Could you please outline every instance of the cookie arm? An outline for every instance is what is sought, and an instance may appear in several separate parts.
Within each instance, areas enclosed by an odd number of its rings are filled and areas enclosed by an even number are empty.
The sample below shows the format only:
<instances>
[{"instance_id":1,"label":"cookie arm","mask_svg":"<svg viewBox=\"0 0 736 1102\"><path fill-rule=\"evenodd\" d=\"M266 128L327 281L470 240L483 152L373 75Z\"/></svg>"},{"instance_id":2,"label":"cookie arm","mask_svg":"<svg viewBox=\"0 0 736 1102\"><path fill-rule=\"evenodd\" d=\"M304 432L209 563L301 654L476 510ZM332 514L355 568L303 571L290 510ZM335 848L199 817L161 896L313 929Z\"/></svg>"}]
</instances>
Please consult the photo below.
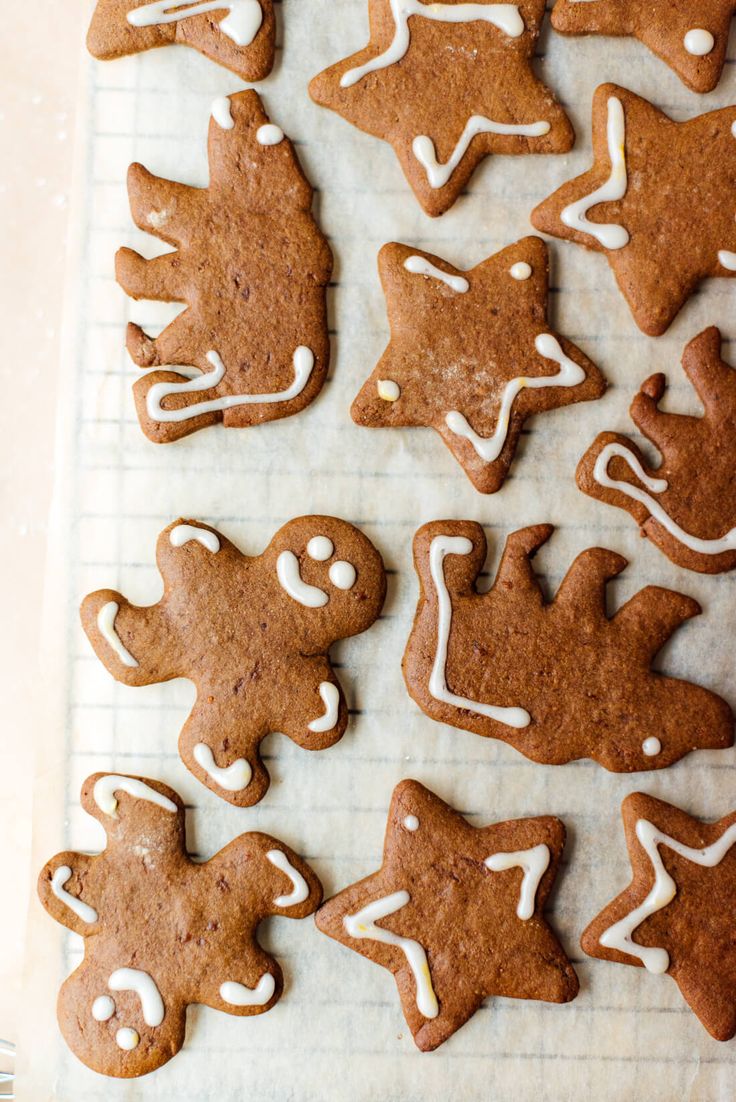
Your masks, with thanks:
<instances>
[{"instance_id":1,"label":"cookie arm","mask_svg":"<svg viewBox=\"0 0 736 1102\"><path fill-rule=\"evenodd\" d=\"M625 642L633 647L638 655L644 660L647 666L671 636L685 621L698 615L702 610L697 601L683 594L657 586L647 586L632 597L613 617L611 625L625 637Z\"/></svg>"},{"instance_id":2,"label":"cookie arm","mask_svg":"<svg viewBox=\"0 0 736 1102\"><path fill-rule=\"evenodd\" d=\"M138 228L173 245L188 245L191 238L191 226L196 225L200 215L204 192L196 188L155 176L139 163L134 163L129 167L127 179L131 215Z\"/></svg>"},{"instance_id":3,"label":"cookie arm","mask_svg":"<svg viewBox=\"0 0 736 1102\"><path fill-rule=\"evenodd\" d=\"M99 590L87 596L81 606L82 625L97 656L116 680L132 686L139 686L162 682L183 675L178 658L179 648L166 619L161 614L159 605L140 607L132 605L121 594L111 590Z\"/></svg>"},{"instance_id":4,"label":"cookie arm","mask_svg":"<svg viewBox=\"0 0 736 1102\"><path fill-rule=\"evenodd\" d=\"M564 577L554 601L556 608L565 605L572 606L576 611L576 617L580 616L584 610L592 614L596 623L600 624L606 617L606 583L625 569L627 560L615 552L602 548L589 548L577 556Z\"/></svg>"},{"instance_id":5,"label":"cookie arm","mask_svg":"<svg viewBox=\"0 0 736 1102\"><path fill-rule=\"evenodd\" d=\"M142 299L169 302L187 302L186 273L182 265L182 261L178 252L169 253L150 259L146 259L134 250L125 247L118 250L115 259L115 273L117 282L128 296L136 300Z\"/></svg>"},{"instance_id":6,"label":"cookie arm","mask_svg":"<svg viewBox=\"0 0 736 1102\"><path fill-rule=\"evenodd\" d=\"M708 415L723 414L724 399L736 400L736 370L721 359L721 332L713 325L701 333L686 346L682 360L683 368L701 400Z\"/></svg>"},{"instance_id":7,"label":"cookie arm","mask_svg":"<svg viewBox=\"0 0 736 1102\"><path fill-rule=\"evenodd\" d=\"M96 928L99 916L97 900L90 888L89 876L94 858L70 851L59 853L45 864L39 876L37 886L40 901L51 917L64 926L81 936L85 937Z\"/></svg>"}]
</instances>

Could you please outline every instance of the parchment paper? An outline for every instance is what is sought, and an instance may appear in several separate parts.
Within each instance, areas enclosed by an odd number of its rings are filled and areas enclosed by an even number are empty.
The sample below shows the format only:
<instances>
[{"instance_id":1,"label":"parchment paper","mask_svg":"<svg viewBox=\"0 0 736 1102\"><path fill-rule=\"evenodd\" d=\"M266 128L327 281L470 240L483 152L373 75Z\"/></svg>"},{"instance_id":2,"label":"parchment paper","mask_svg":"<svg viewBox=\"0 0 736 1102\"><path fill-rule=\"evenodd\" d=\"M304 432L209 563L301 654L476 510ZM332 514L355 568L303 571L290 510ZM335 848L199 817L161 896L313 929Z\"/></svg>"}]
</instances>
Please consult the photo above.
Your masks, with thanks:
<instances>
[{"instance_id":1,"label":"parchment paper","mask_svg":"<svg viewBox=\"0 0 736 1102\"><path fill-rule=\"evenodd\" d=\"M311 924L272 920L263 939L285 967L286 994L272 1012L250 1020L192 1007L184 1051L154 1075L130 1083L104 1079L88 1070L64 1047L54 1019L55 990L79 960L80 946L32 902L18 1097L28 1102L157 1099L430 1102L451 1099L724 1099L732 1097L736 1048L710 1039L669 978L583 957L577 941L586 922L630 880L618 808L625 794L641 788L705 817L719 817L734 807L733 751L696 753L665 772L616 776L587 761L558 768L535 765L501 743L444 727L421 715L404 690L399 666L417 598L410 539L420 524L432 518L476 518L488 527L492 574L507 531L546 520L559 527L535 562L551 595L576 553L596 543L625 553L632 565L610 587L611 610L649 582L680 589L701 601L705 614L682 628L660 657L661 668L699 681L734 701L732 632L736 607L736 576L704 577L679 570L638 533L628 515L582 496L572 480L577 459L601 429L632 431L626 407L641 381L656 369L668 373L670 409L699 409L678 364L684 344L710 323L720 324L733 362L735 285L724 280L705 284L662 339L639 334L603 257L554 242L551 322L600 364L612 386L603 400L550 413L528 423L509 481L495 497L478 495L436 435L428 430L366 430L352 424L348 405L385 345L388 327L374 260L382 242L411 242L466 268L529 232L528 213L552 188L590 164L590 106L593 89L603 80L619 81L681 118L734 101L736 70L732 59L718 92L699 98L634 40L563 39L544 29L537 67L565 104L576 126L577 148L567 157L489 158L471 180L470 191L439 221L420 212L390 148L309 102L305 86L313 73L367 41L366 0L286 0L278 6L280 45L274 74L259 86L269 112L293 139L316 191L315 208L337 256L329 306L334 338L331 377L319 399L301 415L253 430L210 429L163 448L145 440L134 415L131 386L137 374L124 349L125 322L160 325L178 309L129 302L113 280L113 252L124 243L155 256L158 243L135 230L129 217L124 174L134 159L161 175L196 184L207 183L206 131L212 98L241 88L236 78L189 50L172 48L112 63L85 62L59 411L57 479L45 617L47 727L39 732L35 830L36 867L61 848L100 849L104 838L78 805L81 782L96 769L141 773L173 784L187 801L189 848L206 858L243 830L271 831L311 860L329 895L378 867L391 788L404 776L420 779L478 823L525 815L556 813L569 828L566 857L551 904L551 919L580 974L581 995L567 1007L493 998L435 1055L415 1050L389 973L321 936ZM132 690L116 684L94 656L77 622L80 597L99 586L118 587L137 603L153 603L161 593L153 552L158 531L182 513L216 525L248 552L259 552L284 520L307 511L335 513L359 524L380 547L391 574L383 618L370 632L333 650L354 716L340 745L311 756L276 734L265 745L273 784L264 802L249 810L234 809L195 782L176 754L177 736L195 694L186 681Z\"/></svg>"}]
</instances>

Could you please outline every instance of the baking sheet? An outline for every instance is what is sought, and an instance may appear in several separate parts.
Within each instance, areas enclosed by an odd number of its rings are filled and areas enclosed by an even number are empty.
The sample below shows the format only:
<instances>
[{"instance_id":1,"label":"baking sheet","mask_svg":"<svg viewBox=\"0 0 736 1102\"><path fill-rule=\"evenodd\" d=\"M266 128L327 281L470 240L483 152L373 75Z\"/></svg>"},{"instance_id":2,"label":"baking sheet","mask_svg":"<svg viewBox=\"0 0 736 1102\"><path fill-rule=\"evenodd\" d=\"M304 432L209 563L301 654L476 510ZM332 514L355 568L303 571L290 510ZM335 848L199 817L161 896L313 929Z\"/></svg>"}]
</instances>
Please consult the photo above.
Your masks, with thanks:
<instances>
[{"instance_id":1,"label":"baking sheet","mask_svg":"<svg viewBox=\"0 0 736 1102\"><path fill-rule=\"evenodd\" d=\"M202 186L207 182L206 135L211 99L243 87L236 78L189 50L171 48L112 63L85 61L59 409L57 479L44 621L47 724L39 733L35 825L36 865L62 849L99 850L102 831L78 806L81 782L96 769L140 773L172 784L188 802L188 847L206 858L243 830L265 830L283 839L312 862L329 895L379 866L389 795L399 778L417 777L478 824L522 815L557 814L569 828L566 858L551 902L552 922L580 975L581 995L567 1007L493 998L438 1052L425 1056L414 1049L390 974L320 935L312 924L270 920L262 939L283 965L287 990L274 1011L244 1020L199 1007L189 1009L186 1048L168 1065L141 1081L108 1081L85 1068L64 1046L53 1018L57 987L79 960L80 943L31 902L18 1097L27 1101L209 1099L443 1101L448 1098L713 1100L731 1098L736 1048L709 1038L668 978L583 957L577 941L586 922L630 880L618 809L625 794L640 788L707 818L732 810L734 751L697 753L661 773L617 777L586 761L552 769L528 762L510 747L434 723L420 713L404 690L399 666L417 598L410 543L419 525L433 518L474 518L488 529L492 575L507 531L547 520L558 529L535 563L551 595L576 553L596 543L623 552L632 564L609 588L611 610L649 582L695 595L706 612L683 627L658 659L661 669L698 680L735 702L731 638L736 608L736 576L702 577L679 570L638 534L628 515L582 496L572 480L576 461L600 429L632 431L626 408L643 378L660 369L670 378L667 406L684 412L700 409L678 365L684 343L711 323L723 328L726 356L736 363L736 286L724 280L706 283L662 339L647 339L638 332L603 257L555 241L550 323L597 361L612 385L603 400L540 416L527 424L511 475L499 495L481 497L430 430L366 430L351 424L348 405L385 346L388 324L374 260L384 241L405 241L467 268L530 231L528 213L560 183L590 165L590 96L601 80L616 80L681 118L736 100L736 39L721 87L707 98L690 94L664 65L633 41L562 39L544 28L537 67L570 112L578 142L568 157L489 158L474 175L468 192L443 219L432 221L417 207L390 148L309 102L305 87L314 73L367 41L366 0L286 0L278 6L279 46L274 74L259 86L269 113L294 141L315 191L315 210L336 254L329 302L334 350L329 380L317 402L299 416L251 430L208 429L164 448L148 443L139 430L130 390L137 373L123 347L128 319L152 328L174 316L178 308L128 301L113 279L113 252L125 243L150 256L162 250L130 222L125 185L127 165L137 159L158 174ZM341 743L312 756L275 734L264 745L273 786L257 807L238 811L199 785L179 761L175 743L195 693L187 681L133 690L115 683L96 660L78 624L80 597L97 587L117 587L137 603L155 602L161 590L153 552L158 531L181 514L214 524L249 553L259 552L282 522L305 511L334 513L360 525L382 550L390 575L384 615L371 631L332 651L354 715Z\"/></svg>"}]
</instances>

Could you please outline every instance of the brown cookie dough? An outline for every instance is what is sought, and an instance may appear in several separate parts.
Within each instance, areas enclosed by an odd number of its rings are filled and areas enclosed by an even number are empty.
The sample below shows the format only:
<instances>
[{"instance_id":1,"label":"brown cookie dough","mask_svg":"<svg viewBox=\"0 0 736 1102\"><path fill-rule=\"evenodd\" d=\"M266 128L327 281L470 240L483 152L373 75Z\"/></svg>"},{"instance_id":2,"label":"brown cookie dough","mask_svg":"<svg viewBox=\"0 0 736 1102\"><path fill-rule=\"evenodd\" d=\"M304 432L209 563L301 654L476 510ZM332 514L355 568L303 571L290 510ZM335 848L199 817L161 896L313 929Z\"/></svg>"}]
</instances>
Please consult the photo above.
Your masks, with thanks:
<instances>
[{"instance_id":1,"label":"brown cookie dough","mask_svg":"<svg viewBox=\"0 0 736 1102\"><path fill-rule=\"evenodd\" d=\"M84 961L61 986L57 1008L61 1030L73 1053L89 1067L105 1075L127 1078L143 1075L168 1062L184 1045L186 1007L196 1003L239 1016L259 1015L272 1008L281 996L284 982L279 964L256 940L257 925L269 914L302 919L316 910L323 894L317 875L286 845L262 833L241 834L206 862L192 862L185 849L185 806L177 793L159 781L102 773L89 777L82 786L81 806L101 823L107 835L107 848L98 856L72 852L59 853L44 866L38 881L39 898L54 919L85 939Z\"/></svg>"},{"instance_id":2,"label":"brown cookie dough","mask_svg":"<svg viewBox=\"0 0 736 1102\"><path fill-rule=\"evenodd\" d=\"M590 923L581 938L582 949L592 957L645 968L654 975L666 973L675 980L685 1000L714 1039L725 1041L736 1035L736 952L733 929L736 904L736 811L713 823L704 823L674 806L639 792L626 797L621 810L633 875L631 884Z\"/></svg>"},{"instance_id":3,"label":"brown cookie dough","mask_svg":"<svg viewBox=\"0 0 736 1102\"><path fill-rule=\"evenodd\" d=\"M686 85L695 92L706 93L712 91L720 80L726 56L731 19L736 11L736 0L592 0L557 0L551 16L553 28L559 33L569 35L583 35L634 36L668 64Z\"/></svg>"},{"instance_id":4,"label":"brown cookie dough","mask_svg":"<svg viewBox=\"0 0 736 1102\"><path fill-rule=\"evenodd\" d=\"M509 535L494 585L488 593L479 593L474 586L486 559L486 540L481 526L471 521L436 521L421 527L414 539L414 561L420 581L419 605L402 664L408 691L423 711L435 720L506 742L534 761L557 765L588 757L614 772L663 768L696 749L729 747L733 742L733 717L727 702L702 687L655 672L651 666L659 650L682 623L702 611L694 599L653 585L641 590L610 618L606 611L606 583L628 565L624 557L603 548L587 549L575 559L552 601L546 601L529 560L554 531L551 525L537 525Z\"/></svg>"},{"instance_id":5,"label":"brown cookie dough","mask_svg":"<svg viewBox=\"0 0 736 1102\"><path fill-rule=\"evenodd\" d=\"M320 908L315 918L319 930L393 973L405 1017L417 1045L422 1051L434 1050L470 1019L488 995L563 1003L574 999L578 991L577 975L544 917L545 904L555 879L565 840L565 825L554 817L527 818L474 829L461 815L418 782L406 779L395 788L389 810L382 869L339 893Z\"/></svg>"},{"instance_id":6,"label":"brown cookie dough","mask_svg":"<svg viewBox=\"0 0 736 1102\"><path fill-rule=\"evenodd\" d=\"M664 412L658 407L667 387L664 374L655 374L645 381L629 410L636 427L662 452L662 463L652 468L637 445L625 436L612 432L601 433L580 461L576 476L579 488L591 496L628 511L651 540L677 565L704 573L718 573L736 568L736 481L734 477L734 458L736 454L736 371L720 358L721 333L713 326L688 343L681 362L706 411L703 417Z\"/></svg>"},{"instance_id":7,"label":"brown cookie dough","mask_svg":"<svg viewBox=\"0 0 736 1102\"><path fill-rule=\"evenodd\" d=\"M151 338L137 325L128 325L127 348L135 363L143 368L162 367L139 380L133 388L142 431L156 443L167 443L221 420L226 427L246 427L295 414L314 401L324 382L330 360L325 293L332 269L331 250L311 215L312 190L303 173L291 142L267 119L256 91L249 90L214 102L209 131L210 184L205 190L154 177L140 164L131 165L128 177L131 211L138 227L175 246L177 250L148 261L129 248L120 249L116 258L116 279L131 298L183 302L188 306L157 338ZM199 369L190 379L178 365Z\"/></svg>"},{"instance_id":8,"label":"brown cookie dough","mask_svg":"<svg viewBox=\"0 0 736 1102\"><path fill-rule=\"evenodd\" d=\"M652 336L662 335L703 279L713 276L736 277L736 105L680 122L675 122L648 101L614 84L603 84L596 90L593 102L593 133L594 165L587 173L565 184L533 211L531 220L536 229L604 253L640 330Z\"/></svg>"},{"instance_id":9,"label":"brown cookie dough","mask_svg":"<svg viewBox=\"0 0 736 1102\"><path fill-rule=\"evenodd\" d=\"M91 55L101 60L109 60L172 44L188 45L217 63L229 69L246 81L260 81L268 75L273 65L275 45L275 21L272 0L147 0L98 0L86 40Z\"/></svg>"},{"instance_id":10,"label":"brown cookie dough","mask_svg":"<svg viewBox=\"0 0 736 1102\"><path fill-rule=\"evenodd\" d=\"M282 526L260 557L245 557L226 537L200 522L179 520L165 529L157 541L157 564L164 581L164 595L155 606L135 607L116 591L104 590L87 595L81 609L82 625L97 655L115 679L133 687L187 677L197 685L197 700L179 739L179 752L190 771L213 791L235 805L250 806L262 798L271 780L258 752L261 741L272 731L282 732L304 749L321 750L340 740L348 723L347 704L330 662L329 649L334 642L366 631L379 616L387 588L381 555L363 533L345 521L325 516L304 516Z\"/></svg>"},{"instance_id":11,"label":"brown cookie dough","mask_svg":"<svg viewBox=\"0 0 736 1102\"><path fill-rule=\"evenodd\" d=\"M517 5L490 3L425 3L421 0L369 0L370 44L312 79L309 90L314 101L337 112L357 127L392 144L407 179L424 210L431 216L441 215L454 204L479 162L491 154L565 153L573 146L574 135L570 122L552 93L534 76L532 61L545 9L545 0L523 0Z\"/></svg>"},{"instance_id":12,"label":"brown cookie dough","mask_svg":"<svg viewBox=\"0 0 736 1102\"><path fill-rule=\"evenodd\" d=\"M428 426L436 430L480 493L493 493L500 489L511 465L525 420L533 414L600 397L607 386L598 368L574 345L552 334L547 320L549 265L548 249L540 238L527 237L482 262L472 270L460 272L440 258L402 244L384 245L379 255L379 271L386 298L392 338L383 356L353 403L351 414L356 423L370 427Z\"/></svg>"}]
</instances>

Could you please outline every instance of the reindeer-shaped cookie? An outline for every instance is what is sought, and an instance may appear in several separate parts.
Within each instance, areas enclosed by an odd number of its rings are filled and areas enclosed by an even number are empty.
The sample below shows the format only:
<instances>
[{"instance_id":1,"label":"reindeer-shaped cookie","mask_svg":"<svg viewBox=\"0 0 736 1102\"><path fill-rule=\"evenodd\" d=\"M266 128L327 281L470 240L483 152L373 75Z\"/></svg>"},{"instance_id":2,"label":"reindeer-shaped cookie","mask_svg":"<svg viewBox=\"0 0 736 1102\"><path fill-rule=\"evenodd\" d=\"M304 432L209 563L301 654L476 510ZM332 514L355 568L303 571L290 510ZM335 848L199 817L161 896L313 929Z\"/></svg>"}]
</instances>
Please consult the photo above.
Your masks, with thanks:
<instances>
[{"instance_id":1,"label":"reindeer-shaped cookie","mask_svg":"<svg viewBox=\"0 0 736 1102\"><path fill-rule=\"evenodd\" d=\"M423 526L414 539L414 555L421 588L415 621L404 657L404 675L410 694L431 718L509 743L533 761L558 765L581 758L592 758L611 771L625 772L666 767L694 749L729 747L733 741L733 716L725 700L699 686L651 670L654 658L679 625L702 611L694 599L653 585L640 590L609 619L606 609L606 582L623 571L627 560L610 550L592 547L577 556L551 602L546 601L529 559L554 531L550 525L537 525L509 535L493 588L482 595L474 587L487 555L483 529L475 522L439 521Z\"/></svg>"},{"instance_id":2,"label":"reindeer-shaped cookie","mask_svg":"<svg viewBox=\"0 0 736 1102\"><path fill-rule=\"evenodd\" d=\"M651 467L636 444L625 436L608 432L599 435L579 464L576 477L580 489L591 496L628 511L639 524L642 532L677 565L711 575L736 568L736 481L734 471L736 456L736 370L720 359L721 335L716 327L708 328L686 346L681 364L706 409L703 417L665 412L658 407L666 388L666 377L658 372L644 382L629 411L636 426L661 452L663 459L659 466Z\"/></svg>"},{"instance_id":3,"label":"reindeer-shaped cookie","mask_svg":"<svg viewBox=\"0 0 736 1102\"><path fill-rule=\"evenodd\" d=\"M247 557L216 530L196 522L178 520L163 531L157 543L157 563L164 581L164 596L155 606L135 607L116 591L104 590L89 595L82 604L82 624L96 652L114 678L132 687L187 677L197 685L197 700L179 739L179 751L186 765L204 784L233 804L249 806L261 799L269 785L269 775L258 754L261 741L271 732L281 732L306 749L321 750L340 740L348 721L347 705L327 655L333 642L363 632L373 624L382 609L386 585L383 562L378 551L363 533L345 521L325 516L307 516L290 521L279 530L261 556Z\"/></svg>"},{"instance_id":4,"label":"reindeer-shaped cookie","mask_svg":"<svg viewBox=\"0 0 736 1102\"><path fill-rule=\"evenodd\" d=\"M82 786L81 805L105 827L108 847L98 856L63 851L45 865L37 883L41 901L53 918L85 939L84 961L61 986L57 1010L62 1033L73 1052L96 1072L125 1078L146 1074L170 1060L184 1045L186 1007L197 1002L241 1017L263 1013L275 1005L282 993L283 979L278 962L260 947L255 937L258 924L269 914L301 919L314 912L322 897L321 884L308 865L284 844L262 833L243 833L205 863L192 863L185 849L185 807L176 792L156 780L102 773L89 777Z\"/></svg>"}]
</instances>

